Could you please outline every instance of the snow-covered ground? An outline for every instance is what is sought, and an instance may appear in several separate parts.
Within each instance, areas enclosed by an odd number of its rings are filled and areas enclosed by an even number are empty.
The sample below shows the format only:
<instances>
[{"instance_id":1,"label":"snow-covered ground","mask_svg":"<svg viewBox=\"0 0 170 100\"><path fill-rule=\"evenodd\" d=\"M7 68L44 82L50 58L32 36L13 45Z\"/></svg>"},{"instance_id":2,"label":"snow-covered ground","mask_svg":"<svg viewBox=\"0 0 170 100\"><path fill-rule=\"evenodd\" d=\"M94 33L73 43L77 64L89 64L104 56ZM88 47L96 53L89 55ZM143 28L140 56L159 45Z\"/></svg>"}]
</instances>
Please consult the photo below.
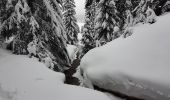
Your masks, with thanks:
<instances>
[{"instance_id":1,"label":"snow-covered ground","mask_svg":"<svg viewBox=\"0 0 170 100\"><path fill-rule=\"evenodd\" d=\"M76 45L70 45L68 43L66 48L68 53L71 60L72 62L75 58L76 60L76 54L78 51L78 47L74 46Z\"/></svg>"},{"instance_id":2,"label":"snow-covered ground","mask_svg":"<svg viewBox=\"0 0 170 100\"><path fill-rule=\"evenodd\" d=\"M79 22L77 23L80 28L85 24L83 23Z\"/></svg>"},{"instance_id":3,"label":"snow-covered ground","mask_svg":"<svg viewBox=\"0 0 170 100\"><path fill-rule=\"evenodd\" d=\"M82 38L82 33L78 33L78 40L80 41ZM82 25L83 27L84 23L78 23L78 25L80 29L81 32Z\"/></svg>"},{"instance_id":4,"label":"snow-covered ground","mask_svg":"<svg viewBox=\"0 0 170 100\"><path fill-rule=\"evenodd\" d=\"M99 87L113 91L117 91L123 93L127 95L138 97L147 100L170 100L170 42L170 14L168 14L157 18L156 24L151 24L139 25L134 28L134 34L126 39L122 38L117 39L101 47L96 48L87 53L83 58L81 62L80 68L84 78L84 85L93 89L93 85L99 86Z\"/></svg>"},{"instance_id":5,"label":"snow-covered ground","mask_svg":"<svg viewBox=\"0 0 170 100\"><path fill-rule=\"evenodd\" d=\"M0 49L0 100L109 100L109 97L102 93L97 91L92 90L85 88L74 86L64 84L65 77L64 74L60 73L54 72L46 67L43 63L38 62L38 60L34 58L29 58L26 56L13 55L12 53L5 50ZM116 98L112 100L118 100Z\"/></svg>"}]
</instances>

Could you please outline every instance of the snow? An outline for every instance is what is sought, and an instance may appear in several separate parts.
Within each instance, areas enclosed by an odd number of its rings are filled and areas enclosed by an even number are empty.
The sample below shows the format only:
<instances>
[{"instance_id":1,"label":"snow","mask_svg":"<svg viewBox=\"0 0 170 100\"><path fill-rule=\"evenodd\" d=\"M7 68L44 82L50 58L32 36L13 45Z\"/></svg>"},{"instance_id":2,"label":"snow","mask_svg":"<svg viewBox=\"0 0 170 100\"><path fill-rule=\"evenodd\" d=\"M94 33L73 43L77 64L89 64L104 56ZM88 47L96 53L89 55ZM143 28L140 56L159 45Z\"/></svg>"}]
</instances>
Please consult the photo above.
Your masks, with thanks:
<instances>
[{"instance_id":1,"label":"snow","mask_svg":"<svg viewBox=\"0 0 170 100\"><path fill-rule=\"evenodd\" d=\"M159 17L156 23L152 24L148 24L140 25L134 27L134 34L131 36L125 39L122 37L111 42L101 47L98 47L88 52L82 59L80 66L80 71L84 78L84 86L93 88L93 85L96 85L102 88L114 91L117 91L127 95L138 97L147 100L170 100L170 78L169 80L170 72L170 44L169 46L170 40L170 33L169 35L170 30L169 25L170 27L170 14Z\"/></svg>"},{"instance_id":2,"label":"snow","mask_svg":"<svg viewBox=\"0 0 170 100\"><path fill-rule=\"evenodd\" d=\"M24 2L23 6L21 0L19 0L15 7L15 12L17 16L17 20L18 20L20 24L22 20L26 20L26 19L23 14L29 11L29 8L25 0L23 0ZM23 12L20 12L20 8L22 11Z\"/></svg>"},{"instance_id":3,"label":"snow","mask_svg":"<svg viewBox=\"0 0 170 100\"><path fill-rule=\"evenodd\" d=\"M83 23L79 22L77 23L80 28L85 24Z\"/></svg>"},{"instance_id":4,"label":"snow","mask_svg":"<svg viewBox=\"0 0 170 100\"><path fill-rule=\"evenodd\" d=\"M83 45L81 43L82 37L82 33L80 33L82 32L78 33L78 40L79 40L78 44L81 45ZM77 23L80 29L81 28L83 28L84 24L84 23L77 22L79 23ZM83 29L81 29L81 30L82 30Z\"/></svg>"},{"instance_id":5,"label":"snow","mask_svg":"<svg viewBox=\"0 0 170 100\"><path fill-rule=\"evenodd\" d=\"M43 59L44 60L44 64L49 68L52 69L54 69L54 65L52 59L48 56Z\"/></svg>"},{"instance_id":6,"label":"snow","mask_svg":"<svg viewBox=\"0 0 170 100\"><path fill-rule=\"evenodd\" d=\"M73 86L64 84L65 77L63 73L55 72L47 68L43 63L39 62L38 62L36 58L29 58L26 56L18 55L14 55L10 52L2 49L0 49L0 100L57 100L105 100L109 100L109 97L107 96L103 93L85 88L81 87ZM116 100L118 99L114 99L112 100Z\"/></svg>"},{"instance_id":7,"label":"snow","mask_svg":"<svg viewBox=\"0 0 170 100\"><path fill-rule=\"evenodd\" d=\"M53 26L52 26L55 30L58 36L60 37L63 36L66 40L66 35L61 33L62 30L64 30L63 25L60 23L63 23L60 15L61 13L59 9L60 9L59 4L58 5L57 1L53 0L52 1L55 5L55 6L58 10L57 9L58 13L55 11L54 6L51 6L51 4L52 4L50 0L43 0L44 3L47 9L47 15L51 18L53 22L52 21L53 25L52 23Z\"/></svg>"},{"instance_id":8,"label":"snow","mask_svg":"<svg viewBox=\"0 0 170 100\"><path fill-rule=\"evenodd\" d=\"M27 20L25 16L24 17L24 13L27 13L29 10L29 8L25 0L18 0L14 8L14 12L12 13L11 13L10 17L5 20L1 22L0 23L1 24L0 27L0 32L7 28L11 29L12 28L12 24L15 23L17 24L17 27L19 27L18 24L22 22L21 21L25 20L26 21ZM12 6L12 1L10 0L8 0L7 3L6 7L9 8L13 7Z\"/></svg>"},{"instance_id":9,"label":"snow","mask_svg":"<svg viewBox=\"0 0 170 100\"><path fill-rule=\"evenodd\" d=\"M80 33L78 33L78 39L80 42L82 38L82 34Z\"/></svg>"},{"instance_id":10,"label":"snow","mask_svg":"<svg viewBox=\"0 0 170 100\"><path fill-rule=\"evenodd\" d=\"M113 1L110 1L109 5L114 6L116 5L114 1L115 0L111 0Z\"/></svg>"},{"instance_id":11,"label":"snow","mask_svg":"<svg viewBox=\"0 0 170 100\"><path fill-rule=\"evenodd\" d=\"M119 32L119 30L120 30L118 26L115 26L114 28L114 32Z\"/></svg>"},{"instance_id":12,"label":"snow","mask_svg":"<svg viewBox=\"0 0 170 100\"><path fill-rule=\"evenodd\" d=\"M78 51L77 52L78 48L76 46L67 44L67 47L66 48L68 53L71 60L72 62L75 58L76 60L76 54Z\"/></svg>"},{"instance_id":13,"label":"snow","mask_svg":"<svg viewBox=\"0 0 170 100\"><path fill-rule=\"evenodd\" d=\"M81 31L84 25L84 23L81 23L79 22L77 23L80 29ZM82 33L80 33L82 32L78 33L78 40L80 41L82 38Z\"/></svg>"},{"instance_id":14,"label":"snow","mask_svg":"<svg viewBox=\"0 0 170 100\"><path fill-rule=\"evenodd\" d=\"M32 54L36 55L36 50L37 52L36 45L37 47L36 41L33 41L29 43L27 49L30 55Z\"/></svg>"},{"instance_id":15,"label":"snow","mask_svg":"<svg viewBox=\"0 0 170 100\"><path fill-rule=\"evenodd\" d=\"M106 21L105 21L102 23L102 27L105 28L108 26Z\"/></svg>"},{"instance_id":16,"label":"snow","mask_svg":"<svg viewBox=\"0 0 170 100\"><path fill-rule=\"evenodd\" d=\"M146 22L150 23L155 22L156 18L155 20L156 16L155 12L152 10L152 9L148 7L147 11L146 12L147 17Z\"/></svg>"},{"instance_id":17,"label":"snow","mask_svg":"<svg viewBox=\"0 0 170 100\"><path fill-rule=\"evenodd\" d=\"M32 27L32 32L35 33L36 28L39 28L39 24L38 23L33 16L31 16L30 21L30 23L29 23Z\"/></svg>"}]
</instances>

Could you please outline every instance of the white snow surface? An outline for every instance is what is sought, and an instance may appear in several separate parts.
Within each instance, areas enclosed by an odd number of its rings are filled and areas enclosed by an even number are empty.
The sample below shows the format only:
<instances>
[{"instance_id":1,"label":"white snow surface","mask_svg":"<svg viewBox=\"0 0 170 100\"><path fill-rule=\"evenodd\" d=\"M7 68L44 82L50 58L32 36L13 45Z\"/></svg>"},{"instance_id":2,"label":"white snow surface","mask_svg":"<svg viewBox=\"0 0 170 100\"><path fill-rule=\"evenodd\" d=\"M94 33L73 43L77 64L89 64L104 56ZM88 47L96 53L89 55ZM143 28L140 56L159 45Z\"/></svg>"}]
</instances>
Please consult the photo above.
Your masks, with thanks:
<instances>
[{"instance_id":1,"label":"white snow surface","mask_svg":"<svg viewBox=\"0 0 170 100\"><path fill-rule=\"evenodd\" d=\"M169 79L170 73L170 33L170 14L168 14L157 18L156 24L149 24L139 25L134 27L134 31L133 35L125 39L122 37L111 42L101 47L98 47L90 51L83 57L80 65L80 69L83 75L84 79L84 85L93 89L93 85L106 89L123 93L124 94L141 98L143 98L146 100L170 100L170 77Z\"/></svg>"},{"instance_id":2,"label":"white snow surface","mask_svg":"<svg viewBox=\"0 0 170 100\"><path fill-rule=\"evenodd\" d=\"M79 22L77 23L80 28L85 24L83 23Z\"/></svg>"},{"instance_id":3,"label":"white snow surface","mask_svg":"<svg viewBox=\"0 0 170 100\"><path fill-rule=\"evenodd\" d=\"M71 60L72 62L75 58L76 60L76 53L78 52L78 48L74 45L70 45L68 43L66 48L68 53Z\"/></svg>"},{"instance_id":4,"label":"white snow surface","mask_svg":"<svg viewBox=\"0 0 170 100\"><path fill-rule=\"evenodd\" d=\"M37 53L36 54L37 49L36 48L37 44L33 41L29 43L27 47L27 49L29 53L29 54L33 54L36 55Z\"/></svg>"},{"instance_id":5,"label":"white snow surface","mask_svg":"<svg viewBox=\"0 0 170 100\"><path fill-rule=\"evenodd\" d=\"M109 97L107 96L103 93L85 88L74 86L64 84L65 77L63 73L54 72L46 67L43 63L38 62L38 60L34 58L29 58L26 56L17 55L13 55L12 53L2 49L0 49L0 100L109 100ZM118 99L114 99L112 100L116 100Z\"/></svg>"},{"instance_id":6,"label":"white snow surface","mask_svg":"<svg viewBox=\"0 0 170 100\"><path fill-rule=\"evenodd\" d=\"M78 33L78 37L77 35L79 41L78 44L78 45L82 45L81 41L82 39L82 35L81 31L84 25L84 23L81 23L79 22L77 23L80 29L80 33Z\"/></svg>"}]
</instances>

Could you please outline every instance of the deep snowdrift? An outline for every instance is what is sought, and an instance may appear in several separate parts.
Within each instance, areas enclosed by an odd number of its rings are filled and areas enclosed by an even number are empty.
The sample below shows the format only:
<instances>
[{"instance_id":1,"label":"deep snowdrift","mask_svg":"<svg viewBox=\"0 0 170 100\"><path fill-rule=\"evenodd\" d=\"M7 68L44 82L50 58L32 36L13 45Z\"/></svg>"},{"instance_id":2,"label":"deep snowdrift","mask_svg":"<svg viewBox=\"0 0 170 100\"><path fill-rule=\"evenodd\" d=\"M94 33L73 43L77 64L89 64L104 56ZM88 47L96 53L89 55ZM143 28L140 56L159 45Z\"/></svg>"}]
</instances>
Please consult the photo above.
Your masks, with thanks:
<instances>
[{"instance_id":1,"label":"deep snowdrift","mask_svg":"<svg viewBox=\"0 0 170 100\"><path fill-rule=\"evenodd\" d=\"M93 85L96 85L102 88L123 93L132 96L143 98L147 100L170 100L170 42L170 14L159 17L156 23L152 25L148 24L136 26L134 29L134 34L126 39L120 38L109 43L104 46L94 49L89 52L83 57L80 67L84 77L84 85L93 89Z\"/></svg>"},{"instance_id":2,"label":"deep snowdrift","mask_svg":"<svg viewBox=\"0 0 170 100\"><path fill-rule=\"evenodd\" d=\"M100 92L80 87L73 86L69 85L67 85L63 83L65 78L64 74L55 72L52 71L43 65L43 63L38 62L37 59L31 59L25 56L20 56L14 55L7 51L0 49L0 100L109 100L108 97L104 94ZM116 100L118 99L113 99Z\"/></svg>"}]
</instances>

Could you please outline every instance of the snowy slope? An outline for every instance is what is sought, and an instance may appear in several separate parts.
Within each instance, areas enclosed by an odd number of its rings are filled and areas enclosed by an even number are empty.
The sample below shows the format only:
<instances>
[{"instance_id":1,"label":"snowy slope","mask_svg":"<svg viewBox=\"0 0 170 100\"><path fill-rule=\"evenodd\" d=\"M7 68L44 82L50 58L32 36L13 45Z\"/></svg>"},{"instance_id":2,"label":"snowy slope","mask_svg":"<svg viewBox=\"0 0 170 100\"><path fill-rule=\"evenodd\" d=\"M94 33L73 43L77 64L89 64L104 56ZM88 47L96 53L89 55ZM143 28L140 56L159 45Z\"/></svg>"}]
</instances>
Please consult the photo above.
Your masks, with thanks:
<instances>
[{"instance_id":1,"label":"snowy slope","mask_svg":"<svg viewBox=\"0 0 170 100\"><path fill-rule=\"evenodd\" d=\"M63 84L65 78L64 74L51 71L51 70L46 67L41 63L36 60L38 59L31 59L25 56L20 56L14 55L7 51L0 49L0 100L109 100L107 96L103 93L88 89L69 85ZM118 99L113 99L116 100Z\"/></svg>"},{"instance_id":2,"label":"snowy slope","mask_svg":"<svg viewBox=\"0 0 170 100\"><path fill-rule=\"evenodd\" d=\"M141 25L134 27L134 34L126 39L120 38L109 43L104 46L94 49L87 53L83 58L81 62L80 68L83 73L84 77L84 84L89 87L93 88L92 84L96 85L102 88L108 89L113 91L117 91L125 94L138 97L143 98L147 100L170 100L170 77L169 79L170 73L170 33L170 14L165 15L157 19L158 21L154 24L150 25L150 24Z\"/></svg>"}]
</instances>

